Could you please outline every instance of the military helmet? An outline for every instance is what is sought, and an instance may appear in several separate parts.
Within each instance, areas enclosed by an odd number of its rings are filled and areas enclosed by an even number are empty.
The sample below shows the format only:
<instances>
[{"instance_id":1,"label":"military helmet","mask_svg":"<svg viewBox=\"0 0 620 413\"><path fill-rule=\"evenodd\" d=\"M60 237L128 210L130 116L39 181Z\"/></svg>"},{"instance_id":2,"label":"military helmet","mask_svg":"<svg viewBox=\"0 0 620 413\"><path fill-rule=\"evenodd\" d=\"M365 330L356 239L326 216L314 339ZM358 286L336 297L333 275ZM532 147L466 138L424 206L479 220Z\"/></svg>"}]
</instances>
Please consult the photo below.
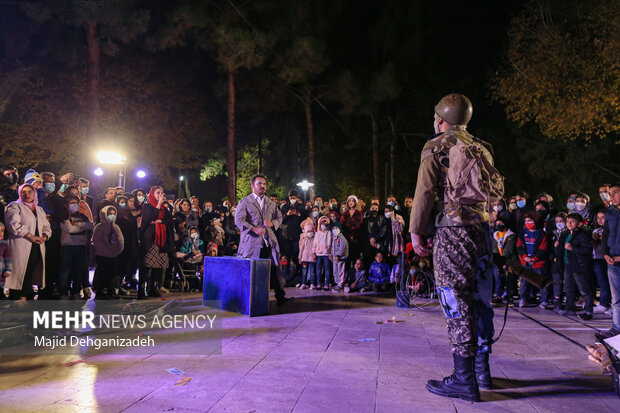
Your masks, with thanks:
<instances>
[{"instance_id":1,"label":"military helmet","mask_svg":"<svg viewBox=\"0 0 620 413\"><path fill-rule=\"evenodd\" d=\"M452 93L443 97L437 104L434 109L436 114L443 120L448 123L454 125L467 125L472 116L473 108L471 101L464 95L456 93Z\"/></svg>"}]
</instances>

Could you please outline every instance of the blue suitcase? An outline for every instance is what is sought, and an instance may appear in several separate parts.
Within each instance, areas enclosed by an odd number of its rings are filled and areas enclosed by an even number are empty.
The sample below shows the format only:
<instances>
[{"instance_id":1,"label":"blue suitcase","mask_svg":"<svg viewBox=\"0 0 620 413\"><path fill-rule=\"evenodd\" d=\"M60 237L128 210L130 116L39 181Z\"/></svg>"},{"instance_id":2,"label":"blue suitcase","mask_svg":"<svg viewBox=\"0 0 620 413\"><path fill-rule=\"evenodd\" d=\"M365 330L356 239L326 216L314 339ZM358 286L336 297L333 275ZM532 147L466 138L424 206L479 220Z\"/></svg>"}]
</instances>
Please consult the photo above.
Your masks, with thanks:
<instances>
[{"instance_id":1,"label":"blue suitcase","mask_svg":"<svg viewBox=\"0 0 620 413\"><path fill-rule=\"evenodd\" d=\"M204 264L203 295L203 300L218 300L222 302L222 310L243 314L251 317L264 315L268 314L269 305L270 269L271 261L267 259L249 259L237 257L204 257Z\"/></svg>"}]
</instances>

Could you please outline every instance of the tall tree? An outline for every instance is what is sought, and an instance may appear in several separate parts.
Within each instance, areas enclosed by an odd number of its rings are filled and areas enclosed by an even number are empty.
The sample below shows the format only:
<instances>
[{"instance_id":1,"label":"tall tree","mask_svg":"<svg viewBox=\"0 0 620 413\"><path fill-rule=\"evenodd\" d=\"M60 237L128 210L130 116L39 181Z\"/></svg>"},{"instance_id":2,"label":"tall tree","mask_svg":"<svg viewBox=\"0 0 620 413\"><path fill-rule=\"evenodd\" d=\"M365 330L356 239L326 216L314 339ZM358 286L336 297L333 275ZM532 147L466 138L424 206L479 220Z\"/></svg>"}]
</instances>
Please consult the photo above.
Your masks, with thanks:
<instances>
[{"instance_id":1,"label":"tall tree","mask_svg":"<svg viewBox=\"0 0 620 413\"><path fill-rule=\"evenodd\" d=\"M100 63L102 51L111 56L118 52L118 41L128 43L147 31L149 19L149 12L141 7L139 0L49 0L44 2L27 3L22 6L32 18L41 21L53 19L80 29L84 30L87 49L87 70L88 74L87 105L87 136L90 144L95 143L98 137L100 113L101 75Z\"/></svg>"},{"instance_id":2,"label":"tall tree","mask_svg":"<svg viewBox=\"0 0 620 413\"><path fill-rule=\"evenodd\" d=\"M513 21L510 29L505 64L491 81L495 99L505 104L508 117L522 125L529 122L537 124L543 134L552 138L583 138L587 140L594 136L602 137L617 134L620 129L620 100L617 95L620 85L620 7L615 0L595 0L586 2L578 0L536 0L528 3L522 12Z\"/></svg>"}]
</instances>

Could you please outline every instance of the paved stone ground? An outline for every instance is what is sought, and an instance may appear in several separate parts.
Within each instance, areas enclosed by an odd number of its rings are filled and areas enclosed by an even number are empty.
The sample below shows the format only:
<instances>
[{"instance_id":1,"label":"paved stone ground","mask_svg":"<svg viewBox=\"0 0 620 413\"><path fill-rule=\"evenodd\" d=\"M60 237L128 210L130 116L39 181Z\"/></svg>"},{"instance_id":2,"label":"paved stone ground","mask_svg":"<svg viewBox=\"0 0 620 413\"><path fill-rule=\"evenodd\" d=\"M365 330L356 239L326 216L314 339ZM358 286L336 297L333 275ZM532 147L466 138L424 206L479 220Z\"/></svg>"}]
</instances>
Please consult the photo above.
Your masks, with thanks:
<instances>
[{"instance_id":1,"label":"paved stone ground","mask_svg":"<svg viewBox=\"0 0 620 413\"><path fill-rule=\"evenodd\" d=\"M496 390L482 392L483 403L472 403L431 395L424 388L426 380L450 374L452 365L443 316L436 302L421 309L398 309L390 297L367 294L346 295L328 292L289 290L289 294L299 297L284 309L272 308L273 315L255 318L227 314L223 322L223 349L220 355L188 356L138 356L103 354L87 357L85 361L68 367L61 365L80 359L76 356L28 356L0 358L0 411L87 412L91 411L114 412L204 412L447 412L487 411L492 412L620 412L620 399L611 391L611 377L601 375L600 367L589 361L582 345L593 342L593 328L607 328L611 321L600 316L587 323L537 308L511 309L506 329L500 341L495 345L491 364ZM169 367L178 367L193 379L186 386L174 386L180 377L166 372ZM501 326L503 310L497 309L495 325ZM393 317L405 323L375 323Z\"/></svg>"}]
</instances>

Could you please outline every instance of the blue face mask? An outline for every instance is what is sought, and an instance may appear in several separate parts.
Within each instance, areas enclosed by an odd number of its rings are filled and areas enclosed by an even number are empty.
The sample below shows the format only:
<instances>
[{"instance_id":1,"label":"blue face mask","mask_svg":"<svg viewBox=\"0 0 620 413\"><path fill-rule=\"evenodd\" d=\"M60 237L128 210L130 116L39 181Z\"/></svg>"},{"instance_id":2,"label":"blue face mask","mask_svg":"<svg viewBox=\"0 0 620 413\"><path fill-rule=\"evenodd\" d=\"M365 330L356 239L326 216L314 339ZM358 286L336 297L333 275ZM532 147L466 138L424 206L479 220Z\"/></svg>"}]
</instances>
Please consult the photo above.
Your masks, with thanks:
<instances>
[{"instance_id":1,"label":"blue face mask","mask_svg":"<svg viewBox=\"0 0 620 413\"><path fill-rule=\"evenodd\" d=\"M81 191L83 195L87 195L89 191L89 187L83 187L82 186Z\"/></svg>"},{"instance_id":2,"label":"blue face mask","mask_svg":"<svg viewBox=\"0 0 620 413\"><path fill-rule=\"evenodd\" d=\"M519 208L524 208L526 205L526 201L522 199L520 201L519 199L516 203Z\"/></svg>"},{"instance_id":3,"label":"blue face mask","mask_svg":"<svg viewBox=\"0 0 620 413\"><path fill-rule=\"evenodd\" d=\"M395 205L395 202L394 201L390 201L389 200L388 205L393 206Z\"/></svg>"},{"instance_id":4,"label":"blue face mask","mask_svg":"<svg viewBox=\"0 0 620 413\"><path fill-rule=\"evenodd\" d=\"M107 215L108 220L113 223L115 221L116 217L116 215Z\"/></svg>"},{"instance_id":5,"label":"blue face mask","mask_svg":"<svg viewBox=\"0 0 620 413\"><path fill-rule=\"evenodd\" d=\"M119 203L119 207L123 209L125 209L127 207L126 203Z\"/></svg>"},{"instance_id":6,"label":"blue face mask","mask_svg":"<svg viewBox=\"0 0 620 413\"><path fill-rule=\"evenodd\" d=\"M572 202L567 202L567 208L570 212L571 211L575 210L575 204Z\"/></svg>"},{"instance_id":7,"label":"blue face mask","mask_svg":"<svg viewBox=\"0 0 620 413\"><path fill-rule=\"evenodd\" d=\"M45 183L45 189L47 193L52 193L54 192L56 187L55 183L51 182L47 182L49 183Z\"/></svg>"}]
</instances>

